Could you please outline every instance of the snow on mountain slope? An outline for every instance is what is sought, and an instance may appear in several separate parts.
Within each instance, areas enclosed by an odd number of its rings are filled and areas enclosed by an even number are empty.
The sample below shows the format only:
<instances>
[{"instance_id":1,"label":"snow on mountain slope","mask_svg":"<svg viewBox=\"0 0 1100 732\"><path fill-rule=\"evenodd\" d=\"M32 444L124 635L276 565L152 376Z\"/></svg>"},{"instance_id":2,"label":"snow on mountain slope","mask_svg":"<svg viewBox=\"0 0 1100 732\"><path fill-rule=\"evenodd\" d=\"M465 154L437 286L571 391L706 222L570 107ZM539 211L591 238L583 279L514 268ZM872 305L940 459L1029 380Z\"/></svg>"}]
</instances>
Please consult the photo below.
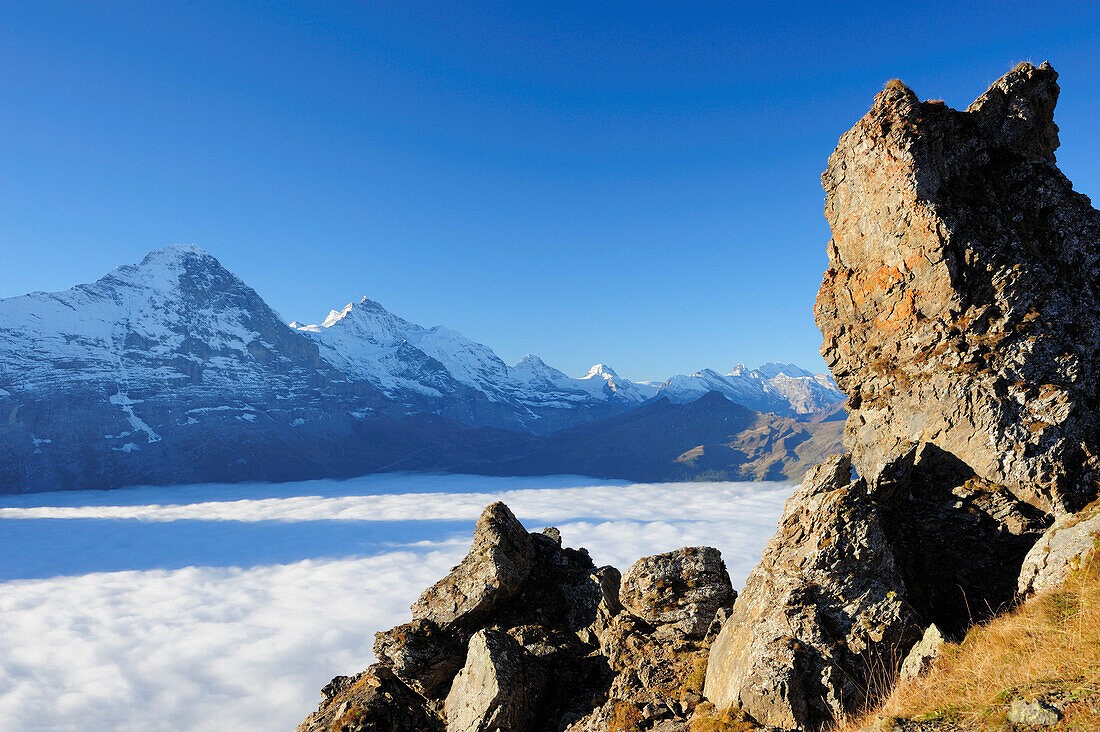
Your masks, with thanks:
<instances>
[{"instance_id":1,"label":"snow on mountain slope","mask_svg":"<svg viewBox=\"0 0 1100 732\"><path fill-rule=\"evenodd\" d=\"M123 393L128 386L152 382L197 384L209 388L222 384L264 386L255 366L297 356L310 361L310 346L286 327L260 297L204 251L195 246L179 245L152 251L139 264L121 266L92 284L78 285L65 292L32 294L0 300L0 381L8 391L23 392L39 389L69 389L84 383L106 383L106 388Z\"/></svg>"},{"instance_id":2,"label":"snow on mountain slope","mask_svg":"<svg viewBox=\"0 0 1100 732\"><path fill-rule=\"evenodd\" d=\"M626 379L620 377L607 367L594 368L585 378L572 378L530 354L511 368L490 348L442 326L426 328L395 316L373 300L365 299L334 312L320 325L290 324L319 345L322 357L334 366L373 384L389 397L403 402L414 410L425 410L424 397L436 397L452 404L465 404L478 399L512 410L519 425L542 432L564 424L562 410L571 410L578 419L565 421L587 421L577 410L596 408L600 417L643 403L650 395ZM459 416L460 420L475 423L474 418Z\"/></svg>"},{"instance_id":3,"label":"snow on mountain slope","mask_svg":"<svg viewBox=\"0 0 1100 732\"><path fill-rule=\"evenodd\" d=\"M669 398L673 403L688 403L711 391L717 391L733 401L757 411L788 415L809 415L842 402L846 397L827 376L813 374L795 365L770 362L752 370L739 363L726 376L708 368L690 375L678 375L670 378L660 386L656 395Z\"/></svg>"},{"instance_id":4,"label":"snow on mountain slope","mask_svg":"<svg viewBox=\"0 0 1100 732\"><path fill-rule=\"evenodd\" d=\"M0 490L40 490L44 487L108 487L136 480L151 482L273 474L293 476L291 451L303 449L304 425L348 423L351 411L365 412L382 406L382 396L364 384L355 385L320 358L316 345L287 326L259 295L199 247L180 245L151 251L139 264L120 266L95 282L55 293L36 293L0 300L0 412L7 416L0 425Z\"/></svg>"},{"instance_id":5,"label":"snow on mountain slope","mask_svg":"<svg viewBox=\"0 0 1100 732\"><path fill-rule=\"evenodd\" d=\"M453 405L480 400L508 409L521 427L543 432L588 420L577 411L595 409L603 417L638 405L660 395L676 403L688 403L713 390L753 410L788 415L809 415L843 400L844 396L826 376L816 375L795 365L769 362L751 370L740 364L726 376L708 368L691 375L677 375L662 383L634 383L603 364L596 364L583 377L573 378L529 354L511 368L490 348L442 326L424 328L392 314L376 302L366 298L334 311L319 325L290 324L318 344L322 357L334 366L374 385L390 398L405 403L411 411L435 411L471 424L494 424L482 408L480 417L454 410ZM433 398L452 408L434 406L424 400ZM567 418L565 410L572 410L575 419Z\"/></svg>"}]
</instances>

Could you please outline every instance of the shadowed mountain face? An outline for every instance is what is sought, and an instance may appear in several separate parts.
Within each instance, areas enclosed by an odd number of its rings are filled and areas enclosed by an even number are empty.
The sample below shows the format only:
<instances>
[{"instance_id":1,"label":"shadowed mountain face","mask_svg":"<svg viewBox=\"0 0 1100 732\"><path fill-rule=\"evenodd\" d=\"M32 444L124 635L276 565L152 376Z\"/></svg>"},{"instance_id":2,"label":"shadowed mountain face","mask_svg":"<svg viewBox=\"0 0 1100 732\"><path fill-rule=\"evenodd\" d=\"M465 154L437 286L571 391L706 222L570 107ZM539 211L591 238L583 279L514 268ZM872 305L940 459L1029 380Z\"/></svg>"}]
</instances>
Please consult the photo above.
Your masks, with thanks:
<instances>
[{"instance_id":1,"label":"shadowed mountain face","mask_svg":"<svg viewBox=\"0 0 1100 732\"><path fill-rule=\"evenodd\" d=\"M690 404L674 404L663 398L625 414L559 432L535 442L531 453L476 470L501 475L536 475L568 473L646 481L719 480L794 480L823 457L842 451L841 438L842 426L839 422L806 423L771 414L755 412L730 401L719 392L711 392Z\"/></svg>"},{"instance_id":2,"label":"shadowed mountain face","mask_svg":"<svg viewBox=\"0 0 1100 732\"><path fill-rule=\"evenodd\" d=\"M601 364L581 378L571 378L532 355L509 367L489 348L442 327L426 328L404 321L368 299L331 313L320 326L286 325L259 295L201 248L175 245L149 253L139 264L122 266L95 282L58 293L34 293L0 302L0 492L119 487L124 485L254 480L281 481L406 469L451 469L461 464L486 465L533 453L534 437L623 414L652 400L659 387L629 382ZM786 414L804 409L814 378L790 369L797 386L788 402L759 374L751 382ZM620 462L617 468L601 468L599 475L651 474L651 469ZM771 380L793 379L777 371Z\"/></svg>"}]
</instances>

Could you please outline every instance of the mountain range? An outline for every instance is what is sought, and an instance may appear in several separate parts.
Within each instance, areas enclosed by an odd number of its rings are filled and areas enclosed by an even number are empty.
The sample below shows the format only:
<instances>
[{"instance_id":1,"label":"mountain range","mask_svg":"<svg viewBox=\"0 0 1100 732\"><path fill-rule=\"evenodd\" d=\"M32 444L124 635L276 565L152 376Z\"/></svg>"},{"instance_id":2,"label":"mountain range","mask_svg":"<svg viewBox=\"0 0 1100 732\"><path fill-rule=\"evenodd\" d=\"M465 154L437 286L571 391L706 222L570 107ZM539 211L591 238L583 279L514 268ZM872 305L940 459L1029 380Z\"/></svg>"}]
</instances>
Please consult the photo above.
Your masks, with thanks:
<instances>
[{"instance_id":1,"label":"mountain range","mask_svg":"<svg viewBox=\"0 0 1100 732\"><path fill-rule=\"evenodd\" d=\"M0 301L0 492L11 492L211 481L288 480L398 469L461 469L474 472L571 472L640 479L690 478L695 462L672 455L662 469L635 469L642 458L601 462L599 471L577 457L598 442L606 444L600 425L640 409L650 432L670 431L679 407L716 392L724 402L804 434L840 432L836 422L817 427L838 412L845 397L830 379L789 364L770 363L751 370L739 365L725 375L708 369L657 383L634 383L601 363L575 379L530 354L510 367L492 349L441 326L426 328L407 321L367 298L331 312L319 325L285 324L257 293L198 246L178 245L151 251L139 264L120 266L97 281L57 293L34 293ZM746 428L757 417L717 415L713 399L695 415ZM702 435L681 429L660 455ZM729 460L719 464L708 456L706 470L740 475Z\"/></svg>"}]
</instances>

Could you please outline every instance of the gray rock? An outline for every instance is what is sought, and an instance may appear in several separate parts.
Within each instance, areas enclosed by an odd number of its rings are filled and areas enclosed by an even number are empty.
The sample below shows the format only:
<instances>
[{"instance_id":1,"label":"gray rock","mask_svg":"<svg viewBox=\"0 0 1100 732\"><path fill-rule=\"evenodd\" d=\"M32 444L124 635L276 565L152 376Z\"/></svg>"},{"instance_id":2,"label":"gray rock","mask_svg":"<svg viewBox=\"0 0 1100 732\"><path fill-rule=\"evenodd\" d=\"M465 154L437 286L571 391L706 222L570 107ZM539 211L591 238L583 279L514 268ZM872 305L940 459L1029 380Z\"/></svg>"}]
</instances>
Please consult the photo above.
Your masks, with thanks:
<instances>
[{"instance_id":1,"label":"gray rock","mask_svg":"<svg viewBox=\"0 0 1100 732\"><path fill-rule=\"evenodd\" d=\"M473 543L467 556L447 576L425 591L411 607L414 619L426 619L445 629L453 625L472 625L488 616L497 604L514 596L530 572L534 554L534 549L531 537L507 507L498 502L487 507L478 519Z\"/></svg>"},{"instance_id":2,"label":"gray rock","mask_svg":"<svg viewBox=\"0 0 1100 732\"><path fill-rule=\"evenodd\" d=\"M427 620L421 619L375 634L374 655L389 667L395 675L416 692L427 698L432 698L448 684L463 664L465 652L458 639Z\"/></svg>"},{"instance_id":3,"label":"gray rock","mask_svg":"<svg viewBox=\"0 0 1100 732\"><path fill-rule=\"evenodd\" d=\"M901 682L921 676L928 672L942 652L945 640L938 627L933 623L926 629L922 638L908 653L902 664L898 678Z\"/></svg>"},{"instance_id":4,"label":"gray rock","mask_svg":"<svg viewBox=\"0 0 1100 732\"><path fill-rule=\"evenodd\" d=\"M496 630L481 630L474 634L470 641L465 665L455 678L446 699L445 710L447 732L483 732L528 730L537 717L539 706L546 682L545 672L523 647L507 634Z\"/></svg>"},{"instance_id":5,"label":"gray rock","mask_svg":"<svg viewBox=\"0 0 1100 732\"><path fill-rule=\"evenodd\" d=\"M1059 91L1055 70L1022 62L962 112L938 102L923 102L901 82L892 82L877 96L870 112L842 137L822 177L832 237L828 245L829 264L814 309L824 340L822 352L849 404L845 440L859 475L870 478L916 443L930 443L970 468L981 479L1008 487L1016 495L1048 511L1075 510L1095 496L1100 454L1100 312L1094 304L1100 297L1100 215L1055 166L1058 130L1052 118Z\"/></svg>"},{"instance_id":6,"label":"gray rock","mask_svg":"<svg viewBox=\"0 0 1100 732\"><path fill-rule=\"evenodd\" d=\"M1018 580L1018 591L1021 597L1056 588L1066 581L1074 569L1080 566L1095 551L1100 540L1100 510L1087 514L1071 514L1060 517L1026 555Z\"/></svg>"},{"instance_id":7,"label":"gray rock","mask_svg":"<svg viewBox=\"0 0 1100 732\"><path fill-rule=\"evenodd\" d=\"M335 729L344 732L444 732L443 722L429 709L424 700L399 681L385 666L378 664L353 677L337 677L325 689L323 701L318 710L307 717L297 728L297 732L330 732Z\"/></svg>"},{"instance_id":8,"label":"gray rock","mask_svg":"<svg viewBox=\"0 0 1100 732\"><path fill-rule=\"evenodd\" d=\"M837 456L810 471L786 506L777 533L766 546L761 563L754 568L710 652L703 695L719 709L738 704L758 722L787 729L817 729L848 712L878 692L882 679L870 670L890 665L888 653L915 641L916 616L908 603L905 582L864 481L851 481L849 457Z\"/></svg>"},{"instance_id":9,"label":"gray rock","mask_svg":"<svg viewBox=\"0 0 1100 732\"><path fill-rule=\"evenodd\" d=\"M619 600L630 612L654 626L668 626L685 636L703 637L719 609L731 607L736 595L719 551L710 547L687 547L675 551L644 558L638 561L623 575L619 591Z\"/></svg>"},{"instance_id":10,"label":"gray rock","mask_svg":"<svg viewBox=\"0 0 1100 732\"><path fill-rule=\"evenodd\" d=\"M1028 702L1019 699L1012 702L1008 713L1008 721L1014 724L1041 726L1051 726L1057 724L1061 718L1060 712L1053 707L1039 700Z\"/></svg>"}]
</instances>

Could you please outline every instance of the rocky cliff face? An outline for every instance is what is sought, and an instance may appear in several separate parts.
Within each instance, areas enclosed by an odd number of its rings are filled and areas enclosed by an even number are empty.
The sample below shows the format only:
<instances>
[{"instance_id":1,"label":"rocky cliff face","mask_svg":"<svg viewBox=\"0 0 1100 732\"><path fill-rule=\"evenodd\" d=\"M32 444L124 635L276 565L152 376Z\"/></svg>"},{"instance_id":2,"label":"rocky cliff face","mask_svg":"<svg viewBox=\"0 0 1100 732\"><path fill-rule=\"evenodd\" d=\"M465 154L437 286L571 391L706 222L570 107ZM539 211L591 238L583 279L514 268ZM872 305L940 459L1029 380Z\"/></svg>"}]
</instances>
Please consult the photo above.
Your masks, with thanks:
<instances>
[{"instance_id":1,"label":"rocky cliff face","mask_svg":"<svg viewBox=\"0 0 1100 732\"><path fill-rule=\"evenodd\" d=\"M922 102L900 82L889 83L866 116L842 137L823 177L832 236L827 270L814 311L824 337L822 352L849 399L844 441L858 476L850 475L848 457L835 457L806 476L710 652L705 693L716 704L739 706L759 722L787 729L820 730L872 701L892 684L908 650L921 636L954 635L1057 577L1091 540L1092 523L1079 517L1064 518L1032 549L1056 515L1079 508L1096 496L1097 375L1100 216L1055 167L1057 75L1050 67L1020 64L961 113L936 102Z\"/></svg>"},{"instance_id":2,"label":"rocky cliff face","mask_svg":"<svg viewBox=\"0 0 1100 732\"><path fill-rule=\"evenodd\" d=\"M1053 68L1021 63L966 109L958 112L939 102L922 102L900 82L892 82L877 96L870 112L842 137L822 178L832 236L828 246L829 262L814 311L825 339L822 351L840 387L849 395L847 443L859 474L873 476L916 443L930 442L966 465L979 478L1000 484L1045 510L1062 511L1079 507L1095 490L1097 465L1100 316L1095 306L1100 290L1100 215L1055 166L1058 130L1052 118L1059 90Z\"/></svg>"}]
</instances>

